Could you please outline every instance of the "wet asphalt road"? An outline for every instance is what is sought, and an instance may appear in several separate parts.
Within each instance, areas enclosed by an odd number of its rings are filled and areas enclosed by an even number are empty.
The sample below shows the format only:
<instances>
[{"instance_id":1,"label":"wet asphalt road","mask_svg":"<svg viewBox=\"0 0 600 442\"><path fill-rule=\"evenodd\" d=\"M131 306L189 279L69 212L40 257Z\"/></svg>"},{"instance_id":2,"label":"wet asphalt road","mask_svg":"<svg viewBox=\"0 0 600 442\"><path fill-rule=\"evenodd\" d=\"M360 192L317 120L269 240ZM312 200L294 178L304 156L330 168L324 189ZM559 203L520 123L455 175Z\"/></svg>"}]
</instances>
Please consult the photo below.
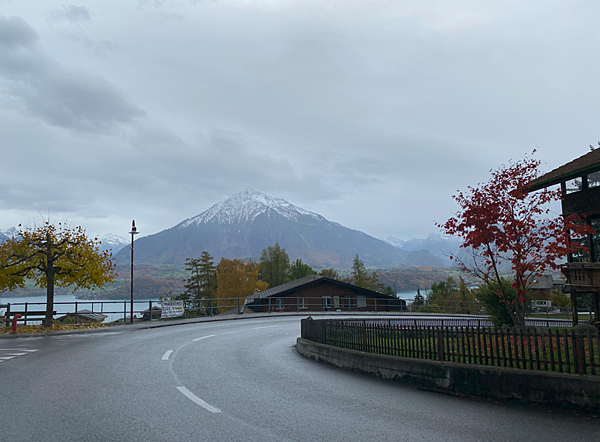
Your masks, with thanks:
<instances>
[{"instance_id":1,"label":"wet asphalt road","mask_svg":"<svg viewBox=\"0 0 600 442\"><path fill-rule=\"evenodd\" d=\"M508 404L499 404L416 390L412 387L340 370L299 356L293 347L300 331L300 317L279 317L185 325L146 330L0 340L0 441L366 441L546 441L600 441L600 419L592 417Z\"/></svg>"}]
</instances>

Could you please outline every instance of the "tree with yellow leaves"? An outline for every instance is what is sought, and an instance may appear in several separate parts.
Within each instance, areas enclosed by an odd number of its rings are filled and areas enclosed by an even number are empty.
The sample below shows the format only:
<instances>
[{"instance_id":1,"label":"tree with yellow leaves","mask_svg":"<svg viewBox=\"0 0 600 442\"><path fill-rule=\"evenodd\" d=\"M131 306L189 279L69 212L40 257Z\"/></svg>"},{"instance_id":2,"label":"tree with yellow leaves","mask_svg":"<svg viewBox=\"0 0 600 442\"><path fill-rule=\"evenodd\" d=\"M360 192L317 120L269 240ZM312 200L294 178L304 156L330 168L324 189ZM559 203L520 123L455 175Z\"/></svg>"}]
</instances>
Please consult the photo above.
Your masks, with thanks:
<instances>
[{"instance_id":1,"label":"tree with yellow leaves","mask_svg":"<svg viewBox=\"0 0 600 442\"><path fill-rule=\"evenodd\" d=\"M26 280L31 280L39 287L47 289L47 298L46 315L42 325L52 328L53 317L54 287L73 287L74 292L79 288L92 289L99 288L115 279L115 265L112 260L110 251L101 252L98 247L101 242L96 239L88 239L84 230L80 227L70 228L61 223L56 226L46 221L41 227L21 228L17 234L0 245L0 291L13 290L19 287L24 288Z\"/></svg>"},{"instance_id":2,"label":"tree with yellow leaves","mask_svg":"<svg viewBox=\"0 0 600 442\"><path fill-rule=\"evenodd\" d=\"M228 298L236 298L243 299L253 294L255 289L261 290L266 290L269 286L263 281L258 280L259 265L251 262L246 263L239 259L230 260L222 258L217 267L217 297L221 299ZM234 305L233 299L229 304Z\"/></svg>"}]
</instances>

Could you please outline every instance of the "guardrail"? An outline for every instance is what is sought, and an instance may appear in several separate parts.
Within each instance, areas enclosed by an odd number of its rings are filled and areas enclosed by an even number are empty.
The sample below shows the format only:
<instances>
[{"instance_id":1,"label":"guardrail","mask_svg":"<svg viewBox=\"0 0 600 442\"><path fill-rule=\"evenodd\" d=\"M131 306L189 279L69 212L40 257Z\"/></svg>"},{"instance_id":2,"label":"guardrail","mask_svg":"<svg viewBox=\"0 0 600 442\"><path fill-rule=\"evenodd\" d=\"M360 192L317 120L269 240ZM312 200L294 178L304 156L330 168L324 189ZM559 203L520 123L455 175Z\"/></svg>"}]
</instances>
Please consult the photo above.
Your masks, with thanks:
<instances>
[{"instance_id":1,"label":"guardrail","mask_svg":"<svg viewBox=\"0 0 600 442\"><path fill-rule=\"evenodd\" d=\"M554 328L530 329L520 332L513 329L494 329L487 327L476 326L471 322L458 326L434 326L414 324L407 325L403 319L367 320L323 320L303 319L301 327L301 338L322 344L355 350L394 356L471 364L557 372L595 375L600 374L600 332L585 331L577 333L572 330Z\"/></svg>"}]
</instances>

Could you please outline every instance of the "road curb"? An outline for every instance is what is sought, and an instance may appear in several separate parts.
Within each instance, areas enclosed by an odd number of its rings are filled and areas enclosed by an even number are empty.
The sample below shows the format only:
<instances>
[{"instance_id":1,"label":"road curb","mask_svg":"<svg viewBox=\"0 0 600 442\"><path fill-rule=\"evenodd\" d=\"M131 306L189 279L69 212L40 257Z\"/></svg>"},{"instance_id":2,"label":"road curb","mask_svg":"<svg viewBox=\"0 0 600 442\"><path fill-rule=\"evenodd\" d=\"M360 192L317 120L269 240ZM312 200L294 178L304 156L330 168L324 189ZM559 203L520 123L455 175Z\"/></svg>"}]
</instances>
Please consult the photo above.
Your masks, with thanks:
<instances>
[{"instance_id":1,"label":"road curb","mask_svg":"<svg viewBox=\"0 0 600 442\"><path fill-rule=\"evenodd\" d=\"M181 319L175 319L148 321L139 323L116 325L92 329L58 331L54 332L45 332L10 334L0 334L0 339L8 339L38 337L45 337L78 334L93 333L101 333L109 331L127 332L174 326L211 322L257 318L299 316L303 317L312 316L341 316L382 317L425 316L430 318L443 317L448 317L448 315L420 313L414 312L325 312L285 312L230 314L208 317ZM487 319L487 316L479 315L457 314L452 317L476 318Z\"/></svg>"}]
</instances>

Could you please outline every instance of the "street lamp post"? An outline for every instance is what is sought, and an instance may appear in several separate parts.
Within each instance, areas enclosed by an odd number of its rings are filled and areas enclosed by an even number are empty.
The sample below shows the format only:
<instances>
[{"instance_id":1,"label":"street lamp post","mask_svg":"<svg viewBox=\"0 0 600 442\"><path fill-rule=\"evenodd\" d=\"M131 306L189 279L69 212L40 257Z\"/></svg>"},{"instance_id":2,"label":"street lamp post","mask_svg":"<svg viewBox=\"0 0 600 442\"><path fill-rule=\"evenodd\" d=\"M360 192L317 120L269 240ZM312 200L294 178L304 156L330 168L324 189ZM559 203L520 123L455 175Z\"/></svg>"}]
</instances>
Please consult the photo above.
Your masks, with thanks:
<instances>
[{"instance_id":1,"label":"street lamp post","mask_svg":"<svg viewBox=\"0 0 600 442\"><path fill-rule=\"evenodd\" d=\"M131 310L130 323L133 324L134 299L133 286L134 276L133 278L134 266L134 235L139 233L135 225L135 220L132 220L132 226L130 234L131 234Z\"/></svg>"}]
</instances>

